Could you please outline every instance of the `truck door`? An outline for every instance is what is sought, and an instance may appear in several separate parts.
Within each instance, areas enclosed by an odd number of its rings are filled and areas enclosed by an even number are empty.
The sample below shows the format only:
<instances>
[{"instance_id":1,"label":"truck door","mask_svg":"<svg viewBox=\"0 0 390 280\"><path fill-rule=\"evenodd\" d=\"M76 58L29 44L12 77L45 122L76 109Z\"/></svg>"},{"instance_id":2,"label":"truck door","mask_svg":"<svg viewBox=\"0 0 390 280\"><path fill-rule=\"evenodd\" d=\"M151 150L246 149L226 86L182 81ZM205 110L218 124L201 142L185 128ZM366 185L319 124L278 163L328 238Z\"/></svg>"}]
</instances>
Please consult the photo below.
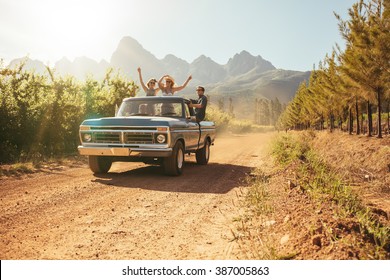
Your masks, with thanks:
<instances>
[{"instance_id":1,"label":"truck door","mask_svg":"<svg viewBox=\"0 0 390 280\"><path fill-rule=\"evenodd\" d=\"M197 149L198 145L199 135L199 124L190 117L195 115L194 114L191 107L190 109L188 105L189 104L185 104L185 112L187 124L187 132L185 137L187 150L193 150Z\"/></svg>"}]
</instances>

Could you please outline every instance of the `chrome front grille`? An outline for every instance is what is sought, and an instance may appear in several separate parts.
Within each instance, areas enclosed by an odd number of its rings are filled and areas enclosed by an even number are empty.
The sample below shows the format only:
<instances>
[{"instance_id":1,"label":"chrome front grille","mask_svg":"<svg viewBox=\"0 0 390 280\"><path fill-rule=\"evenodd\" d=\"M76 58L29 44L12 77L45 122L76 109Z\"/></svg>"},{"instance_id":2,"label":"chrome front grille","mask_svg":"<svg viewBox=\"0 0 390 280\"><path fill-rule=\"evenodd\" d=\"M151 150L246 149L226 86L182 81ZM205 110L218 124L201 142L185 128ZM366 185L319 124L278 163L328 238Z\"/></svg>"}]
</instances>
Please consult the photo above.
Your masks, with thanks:
<instances>
[{"instance_id":1,"label":"chrome front grille","mask_svg":"<svg viewBox=\"0 0 390 280\"><path fill-rule=\"evenodd\" d=\"M168 142L168 138L169 132L168 128L164 127L162 129L158 127L92 127L89 129L80 130L80 138L82 143L90 144L95 143L101 146L105 144L116 146L129 145L129 146L136 145L147 145L162 144L166 145ZM165 135L166 139L165 143L157 143L156 137L160 134Z\"/></svg>"},{"instance_id":2,"label":"chrome front grille","mask_svg":"<svg viewBox=\"0 0 390 280\"><path fill-rule=\"evenodd\" d=\"M154 142L154 140L153 133L143 132L125 132L124 135L124 140L125 144L153 144Z\"/></svg>"},{"instance_id":3,"label":"chrome front grille","mask_svg":"<svg viewBox=\"0 0 390 280\"><path fill-rule=\"evenodd\" d=\"M92 134L92 142L95 143L121 144L154 144L154 133L152 132L125 131L93 131Z\"/></svg>"},{"instance_id":4,"label":"chrome front grille","mask_svg":"<svg viewBox=\"0 0 390 280\"><path fill-rule=\"evenodd\" d=\"M99 143L121 143L121 132L94 132L94 142Z\"/></svg>"}]
</instances>

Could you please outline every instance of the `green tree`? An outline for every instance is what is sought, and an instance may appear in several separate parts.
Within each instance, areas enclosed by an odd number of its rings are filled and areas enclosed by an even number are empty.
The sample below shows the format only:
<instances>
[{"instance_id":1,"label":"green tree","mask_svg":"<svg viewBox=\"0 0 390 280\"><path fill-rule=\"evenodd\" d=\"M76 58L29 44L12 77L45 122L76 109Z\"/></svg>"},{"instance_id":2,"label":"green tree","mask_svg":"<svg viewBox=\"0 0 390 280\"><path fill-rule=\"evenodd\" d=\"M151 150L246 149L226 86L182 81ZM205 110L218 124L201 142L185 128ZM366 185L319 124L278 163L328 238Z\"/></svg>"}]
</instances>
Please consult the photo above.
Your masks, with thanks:
<instances>
[{"instance_id":1,"label":"green tree","mask_svg":"<svg viewBox=\"0 0 390 280\"><path fill-rule=\"evenodd\" d=\"M382 137L381 115L382 111L382 103L388 82L390 61L389 56L390 49L389 42L390 23L389 22L388 12L383 11L388 8L388 2L385 7L382 0L370 0L367 4L362 0L352 6L349 10L349 14L350 20L344 21L338 17L340 30L343 37L347 43L347 49L341 56L343 66L343 70L349 78L355 82L358 87L362 89L363 97L367 100L375 100L377 107L377 124L378 138Z\"/></svg>"},{"instance_id":2,"label":"green tree","mask_svg":"<svg viewBox=\"0 0 390 280\"><path fill-rule=\"evenodd\" d=\"M39 161L48 156L55 156L77 152L79 125L85 117L110 116L114 114L115 104L119 104L123 98L134 96L137 88L133 81L129 81L123 78L118 74L113 74L111 69L107 73L106 78L102 81L96 81L89 76L84 84L69 76L62 77L56 75L53 69L47 68L48 75L40 75L23 69L24 62L12 69L4 67L0 60L0 94L1 98L0 109L0 163L22 160Z\"/></svg>"}]
</instances>

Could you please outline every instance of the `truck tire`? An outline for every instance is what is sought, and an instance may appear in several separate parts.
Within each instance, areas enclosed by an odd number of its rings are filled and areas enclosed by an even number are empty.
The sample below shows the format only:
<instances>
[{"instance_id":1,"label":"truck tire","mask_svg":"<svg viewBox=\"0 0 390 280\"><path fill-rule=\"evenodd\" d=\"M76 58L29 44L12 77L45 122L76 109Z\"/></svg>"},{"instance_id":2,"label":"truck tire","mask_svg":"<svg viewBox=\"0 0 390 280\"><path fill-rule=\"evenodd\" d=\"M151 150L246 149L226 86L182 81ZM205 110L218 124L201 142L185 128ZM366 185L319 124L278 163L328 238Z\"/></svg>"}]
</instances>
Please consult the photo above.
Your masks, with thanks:
<instances>
[{"instance_id":1,"label":"truck tire","mask_svg":"<svg viewBox=\"0 0 390 280\"><path fill-rule=\"evenodd\" d=\"M175 145L173 149L173 151L171 157L164 158L164 160L163 165L165 174L173 176L177 176L182 174L183 170L184 162L184 147L182 142L178 141Z\"/></svg>"},{"instance_id":2,"label":"truck tire","mask_svg":"<svg viewBox=\"0 0 390 280\"><path fill-rule=\"evenodd\" d=\"M98 174L104 174L108 172L111 167L112 163L112 161L110 158L101 156L89 156L89 166L92 172Z\"/></svg>"},{"instance_id":3,"label":"truck tire","mask_svg":"<svg viewBox=\"0 0 390 280\"><path fill-rule=\"evenodd\" d=\"M205 165L208 163L210 154L210 141L207 139L205 142L204 147L196 151L196 158L197 164L201 165Z\"/></svg>"}]
</instances>

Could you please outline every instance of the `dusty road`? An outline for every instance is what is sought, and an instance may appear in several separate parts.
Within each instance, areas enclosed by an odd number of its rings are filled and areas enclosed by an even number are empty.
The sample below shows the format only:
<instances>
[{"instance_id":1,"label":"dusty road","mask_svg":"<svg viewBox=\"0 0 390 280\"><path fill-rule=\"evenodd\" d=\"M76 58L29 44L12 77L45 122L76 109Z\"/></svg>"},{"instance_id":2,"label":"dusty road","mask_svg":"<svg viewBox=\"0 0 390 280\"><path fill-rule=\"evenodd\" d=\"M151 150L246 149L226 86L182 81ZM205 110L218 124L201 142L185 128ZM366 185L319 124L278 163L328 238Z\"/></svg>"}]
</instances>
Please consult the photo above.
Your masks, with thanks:
<instances>
[{"instance_id":1,"label":"dusty road","mask_svg":"<svg viewBox=\"0 0 390 280\"><path fill-rule=\"evenodd\" d=\"M98 177L93 175L87 166L60 169L52 172L32 174L21 178L0 178L0 259L236 259L238 254L235 242L231 242L231 222L236 213L237 191L246 175L251 172L252 168L260 165L265 146L271 138L271 134L254 134L246 136L218 137L212 149L209 166L196 166L194 156L186 156L186 164L184 174L179 177L166 177L158 167L145 165L141 163L115 163L108 175Z\"/></svg>"}]
</instances>

